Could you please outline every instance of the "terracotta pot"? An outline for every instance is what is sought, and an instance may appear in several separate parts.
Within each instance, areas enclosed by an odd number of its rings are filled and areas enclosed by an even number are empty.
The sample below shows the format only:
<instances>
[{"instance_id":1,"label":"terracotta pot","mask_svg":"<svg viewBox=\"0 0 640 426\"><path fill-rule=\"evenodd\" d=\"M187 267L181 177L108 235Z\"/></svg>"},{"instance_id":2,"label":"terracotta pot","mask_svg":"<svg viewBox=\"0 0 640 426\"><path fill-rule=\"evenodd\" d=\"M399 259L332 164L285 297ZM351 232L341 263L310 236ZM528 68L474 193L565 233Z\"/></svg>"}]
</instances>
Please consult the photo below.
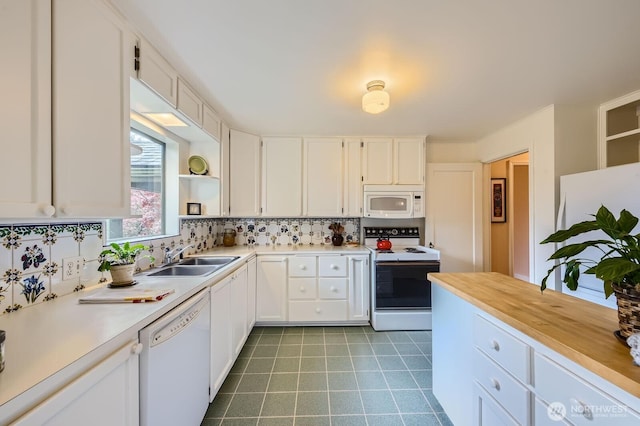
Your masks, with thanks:
<instances>
[{"instance_id":1,"label":"terracotta pot","mask_svg":"<svg viewBox=\"0 0 640 426\"><path fill-rule=\"evenodd\" d=\"M121 286L129 285L134 282L133 275L135 271L135 264L128 264L126 265L112 265L110 271L112 279L111 286L116 286L123 285Z\"/></svg>"}]
</instances>

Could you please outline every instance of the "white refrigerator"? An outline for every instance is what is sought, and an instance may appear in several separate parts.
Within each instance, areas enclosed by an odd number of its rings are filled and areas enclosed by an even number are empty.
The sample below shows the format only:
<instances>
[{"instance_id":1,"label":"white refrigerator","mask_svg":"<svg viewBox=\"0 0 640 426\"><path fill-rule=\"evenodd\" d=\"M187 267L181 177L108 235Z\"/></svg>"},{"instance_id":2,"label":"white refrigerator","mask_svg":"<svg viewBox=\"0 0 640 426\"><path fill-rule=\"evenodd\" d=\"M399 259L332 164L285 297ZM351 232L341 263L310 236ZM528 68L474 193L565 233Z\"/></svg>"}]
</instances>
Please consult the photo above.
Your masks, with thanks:
<instances>
[{"instance_id":1,"label":"white refrigerator","mask_svg":"<svg viewBox=\"0 0 640 426\"><path fill-rule=\"evenodd\" d=\"M574 223L591 220L601 205L605 206L618 218L621 210L626 209L636 217L640 217L640 162L626 165L618 166L570 175L560 176L560 203L557 226L558 229L566 229ZM616 308L615 294L605 299L601 280L596 279L594 275L581 274L579 281L579 288L575 291L571 291L562 282L562 292L603 305ZM567 242L571 243L600 238L601 231L596 231L577 236ZM587 249L581 257L598 259L601 252L594 249ZM636 226L634 233L640 232L640 226ZM560 274L565 274L563 269Z\"/></svg>"}]
</instances>

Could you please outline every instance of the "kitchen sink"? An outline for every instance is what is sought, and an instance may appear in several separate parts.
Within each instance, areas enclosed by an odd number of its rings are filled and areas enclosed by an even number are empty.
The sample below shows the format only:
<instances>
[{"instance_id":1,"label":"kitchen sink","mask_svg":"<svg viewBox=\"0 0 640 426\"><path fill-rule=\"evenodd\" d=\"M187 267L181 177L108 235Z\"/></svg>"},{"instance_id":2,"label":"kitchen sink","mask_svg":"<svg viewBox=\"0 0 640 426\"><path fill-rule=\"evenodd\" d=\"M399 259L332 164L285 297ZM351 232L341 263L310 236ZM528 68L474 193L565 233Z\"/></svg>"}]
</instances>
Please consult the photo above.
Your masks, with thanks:
<instances>
[{"instance_id":1,"label":"kitchen sink","mask_svg":"<svg viewBox=\"0 0 640 426\"><path fill-rule=\"evenodd\" d=\"M177 265L173 266L168 266L161 269L155 272L149 274L148 276L204 276L214 272L222 266L220 265Z\"/></svg>"},{"instance_id":2,"label":"kitchen sink","mask_svg":"<svg viewBox=\"0 0 640 426\"><path fill-rule=\"evenodd\" d=\"M228 264L234 261L240 257L238 256L216 256L214 257L193 257L185 259L179 262L178 265L216 265L223 266Z\"/></svg>"}]
</instances>

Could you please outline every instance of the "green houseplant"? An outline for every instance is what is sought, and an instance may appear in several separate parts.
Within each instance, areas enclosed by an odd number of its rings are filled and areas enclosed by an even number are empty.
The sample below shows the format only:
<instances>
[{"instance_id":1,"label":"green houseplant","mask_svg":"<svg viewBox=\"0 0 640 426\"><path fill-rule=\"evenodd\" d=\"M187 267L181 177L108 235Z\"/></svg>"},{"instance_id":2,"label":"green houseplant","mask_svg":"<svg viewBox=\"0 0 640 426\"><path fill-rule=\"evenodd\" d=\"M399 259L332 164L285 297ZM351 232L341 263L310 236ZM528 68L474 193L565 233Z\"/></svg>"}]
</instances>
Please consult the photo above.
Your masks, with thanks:
<instances>
[{"instance_id":1,"label":"green houseplant","mask_svg":"<svg viewBox=\"0 0 640 426\"><path fill-rule=\"evenodd\" d=\"M133 275L135 271L135 264L140 255L144 250L148 250L149 247L142 244L133 244L126 242L121 245L112 242L109 247L101 252L99 256L100 260L98 271L102 272L107 271L111 272L113 286L124 285L131 285L133 282ZM155 260L152 255L147 254L142 257L148 257L152 262Z\"/></svg>"},{"instance_id":2,"label":"green houseplant","mask_svg":"<svg viewBox=\"0 0 640 426\"><path fill-rule=\"evenodd\" d=\"M615 293L617 299L620 334L625 338L634 333L640 332L640 234L631 234L639 219L626 210L622 210L618 219L605 206L601 206L594 216L594 220L576 223L565 230L558 230L540 243L562 243L575 236L593 231L602 231L607 238L589 240L565 245L553 253L549 259L559 261L547 273L541 283L541 292L545 289L549 276L558 268L564 265L565 269L562 279L569 289L574 290L578 288L581 273L594 275L603 282L605 298ZM579 257L588 248L596 248L601 252L598 260Z\"/></svg>"}]
</instances>

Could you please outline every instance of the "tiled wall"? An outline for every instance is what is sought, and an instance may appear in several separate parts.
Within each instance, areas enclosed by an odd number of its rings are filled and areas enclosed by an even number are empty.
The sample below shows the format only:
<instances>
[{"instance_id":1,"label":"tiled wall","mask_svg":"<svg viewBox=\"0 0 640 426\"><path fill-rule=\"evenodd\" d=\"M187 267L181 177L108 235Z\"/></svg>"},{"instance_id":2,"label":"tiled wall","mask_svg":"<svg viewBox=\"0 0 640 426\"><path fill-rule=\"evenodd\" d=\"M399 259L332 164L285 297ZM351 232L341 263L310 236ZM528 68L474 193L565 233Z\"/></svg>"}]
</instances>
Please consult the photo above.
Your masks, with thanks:
<instances>
[{"instance_id":1,"label":"tiled wall","mask_svg":"<svg viewBox=\"0 0 640 426\"><path fill-rule=\"evenodd\" d=\"M89 287L105 280L109 276L97 271L99 254L103 248L103 222L68 223L0 225L0 314L9 313L22 308L32 306ZM236 231L236 244L265 246L272 245L298 245L331 244L331 232L327 227L334 222L340 222L345 228L343 235L346 242L359 241L360 229L360 218L303 218L280 218L276 219L252 218L224 219L194 219L182 219L179 236L144 241L155 260L155 265L161 264L166 249L193 245L184 253L189 254L201 252L222 244L222 236L225 229L232 228ZM85 263L79 276L67 279L63 259L77 256L84 258ZM142 259L137 263L140 270L148 269L152 264L149 259Z\"/></svg>"}]
</instances>

